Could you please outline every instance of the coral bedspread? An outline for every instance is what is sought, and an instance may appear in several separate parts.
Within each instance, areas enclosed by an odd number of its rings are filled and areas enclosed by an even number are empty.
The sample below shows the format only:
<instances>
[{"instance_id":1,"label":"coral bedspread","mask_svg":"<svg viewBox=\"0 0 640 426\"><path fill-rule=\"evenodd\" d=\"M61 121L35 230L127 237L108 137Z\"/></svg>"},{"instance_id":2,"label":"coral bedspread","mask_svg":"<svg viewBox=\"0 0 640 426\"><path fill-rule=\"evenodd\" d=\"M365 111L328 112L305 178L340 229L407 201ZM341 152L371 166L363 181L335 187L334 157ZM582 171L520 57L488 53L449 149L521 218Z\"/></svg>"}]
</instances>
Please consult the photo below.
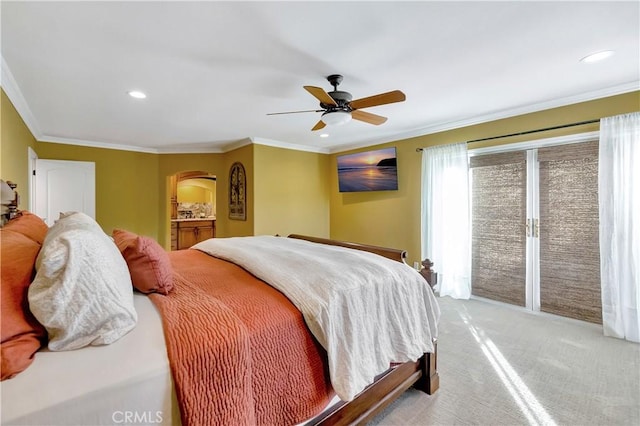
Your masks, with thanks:
<instances>
[{"instance_id":1,"label":"coral bedspread","mask_svg":"<svg viewBox=\"0 0 640 426\"><path fill-rule=\"evenodd\" d=\"M350 401L393 363L415 361L425 353L434 351L433 339L437 337L437 328L440 312L433 292L422 276L406 264L365 251L290 238L263 235L247 237L213 238L196 244L193 248L239 265L283 293L301 312L311 332L327 352L330 377L333 388L340 399Z\"/></svg>"},{"instance_id":2,"label":"coral bedspread","mask_svg":"<svg viewBox=\"0 0 640 426\"><path fill-rule=\"evenodd\" d=\"M325 363L326 353L309 332L301 314L284 295L235 265L194 250L185 250L170 253L175 273L174 290L167 296L154 294L150 296L162 315L168 354L180 406L183 425L228 424L296 424L318 413L326 405L333 394Z\"/></svg>"}]
</instances>

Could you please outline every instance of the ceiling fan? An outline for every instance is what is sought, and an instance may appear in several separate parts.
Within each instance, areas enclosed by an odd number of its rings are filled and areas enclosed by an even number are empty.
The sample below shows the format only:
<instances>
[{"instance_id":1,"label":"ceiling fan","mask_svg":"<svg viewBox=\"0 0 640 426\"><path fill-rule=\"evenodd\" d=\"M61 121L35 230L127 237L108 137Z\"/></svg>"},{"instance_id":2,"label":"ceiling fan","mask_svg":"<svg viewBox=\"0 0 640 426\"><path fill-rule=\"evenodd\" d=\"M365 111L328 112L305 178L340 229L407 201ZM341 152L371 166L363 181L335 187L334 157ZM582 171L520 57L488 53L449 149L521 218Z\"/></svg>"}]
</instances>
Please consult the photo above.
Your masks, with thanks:
<instances>
[{"instance_id":1,"label":"ceiling fan","mask_svg":"<svg viewBox=\"0 0 640 426\"><path fill-rule=\"evenodd\" d=\"M352 95L345 91L338 90L337 87L343 80L343 76L335 74L326 78L335 90L328 92L319 87L309 86L303 86L307 91L319 100L321 109L272 113L266 115L273 115L312 112L323 112L320 121L310 130L315 131L323 128L327 125L335 125L347 123L353 119L376 125L380 125L387 121L387 118L382 116L363 111L360 109L403 101L407 98L404 93L398 90L388 92L375 95L369 97L352 100Z\"/></svg>"}]
</instances>

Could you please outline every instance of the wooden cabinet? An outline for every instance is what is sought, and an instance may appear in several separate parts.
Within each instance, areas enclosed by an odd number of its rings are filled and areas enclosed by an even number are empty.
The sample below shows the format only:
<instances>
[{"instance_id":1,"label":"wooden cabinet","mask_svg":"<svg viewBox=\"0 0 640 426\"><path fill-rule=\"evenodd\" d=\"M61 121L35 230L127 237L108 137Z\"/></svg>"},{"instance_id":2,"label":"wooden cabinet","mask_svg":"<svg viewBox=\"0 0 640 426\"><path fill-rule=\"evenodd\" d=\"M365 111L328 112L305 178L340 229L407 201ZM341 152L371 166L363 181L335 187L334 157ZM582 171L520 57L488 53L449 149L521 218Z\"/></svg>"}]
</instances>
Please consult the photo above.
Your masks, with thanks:
<instances>
[{"instance_id":1,"label":"wooden cabinet","mask_svg":"<svg viewBox=\"0 0 640 426\"><path fill-rule=\"evenodd\" d=\"M177 240L177 236L178 230L177 232L178 227L177 222L173 221L171 223L171 251L176 250L178 249Z\"/></svg>"},{"instance_id":2,"label":"wooden cabinet","mask_svg":"<svg viewBox=\"0 0 640 426\"><path fill-rule=\"evenodd\" d=\"M215 237L215 220L180 220L178 221L173 221L171 225L171 250L177 250L186 249L201 241Z\"/></svg>"}]
</instances>

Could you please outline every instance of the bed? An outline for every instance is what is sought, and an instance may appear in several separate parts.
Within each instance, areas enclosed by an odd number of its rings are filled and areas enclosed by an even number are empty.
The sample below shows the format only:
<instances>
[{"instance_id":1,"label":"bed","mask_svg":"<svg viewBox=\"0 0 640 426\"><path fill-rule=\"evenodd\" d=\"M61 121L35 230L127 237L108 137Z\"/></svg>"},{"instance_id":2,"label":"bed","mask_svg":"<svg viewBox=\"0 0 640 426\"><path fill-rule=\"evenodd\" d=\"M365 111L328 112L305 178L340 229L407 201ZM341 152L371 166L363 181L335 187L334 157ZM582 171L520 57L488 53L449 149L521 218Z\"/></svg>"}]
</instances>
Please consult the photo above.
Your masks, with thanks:
<instances>
[{"instance_id":1,"label":"bed","mask_svg":"<svg viewBox=\"0 0 640 426\"><path fill-rule=\"evenodd\" d=\"M263 281L243 267L199 250L189 249L165 254L170 261L174 288L167 292L133 293L133 305L137 314L136 325L113 343L65 351L39 350L28 367L14 377L1 382L1 423L7 424L210 424L217 421L215 410L225 413L223 423L262 424L272 421L281 424L350 424L366 422L411 386L430 394L437 390L439 382L435 341L430 342L433 352L423 354L416 360L394 364L376 377L374 382L347 401L339 401L330 382L327 352L305 325L303 316L287 297ZM406 259L403 251L295 235L280 239L371 253L401 263ZM207 331L193 348L188 348L191 342L179 341L185 323L197 323L209 315L216 317L217 331ZM263 319L255 322L256 335L238 340L231 331L236 324L248 324L241 316L253 317L257 313L278 319L268 327ZM198 284L208 267L207 284L217 283L217 301L202 305L204 297L193 297L191 287ZM261 349L275 335L283 335L285 328L298 336L297 350L289 351L289 344ZM218 364L234 364L223 367L231 381L223 386L206 375ZM189 368L198 370L195 381L184 381L174 368L184 361L187 357ZM291 407L285 382L294 376L301 407ZM241 345L252 344L254 356L243 363L236 360L237 340ZM170 331L166 313L172 309L177 313L179 326ZM276 303L272 307L248 308L248 300L253 297L260 303ZM224 359L217 355L209 361L196 351L205 351L217 353L230 352ZM223 335L223 346L207 346L215 333ZM302 358L279 358L279 352L291 352ZM195 299L196 307L185 309L180 303L192 303L187 299ZM221 301L223 314L211 309ZM201 404L211 404L211 410L203 409ZM254 399L248 404L247 392Z\"/></svg>"}]
</instances>

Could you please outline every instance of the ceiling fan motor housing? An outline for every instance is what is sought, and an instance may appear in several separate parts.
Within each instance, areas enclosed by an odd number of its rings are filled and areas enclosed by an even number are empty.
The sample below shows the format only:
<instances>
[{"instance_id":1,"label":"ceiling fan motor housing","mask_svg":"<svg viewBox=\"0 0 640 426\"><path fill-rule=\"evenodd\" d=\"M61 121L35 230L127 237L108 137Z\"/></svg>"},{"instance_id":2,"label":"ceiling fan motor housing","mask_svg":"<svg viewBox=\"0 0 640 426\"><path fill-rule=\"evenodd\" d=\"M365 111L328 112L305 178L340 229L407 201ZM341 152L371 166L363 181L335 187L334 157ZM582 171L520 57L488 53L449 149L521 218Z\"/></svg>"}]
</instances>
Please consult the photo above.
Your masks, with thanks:
<instances>
[{"instance_id":1,"label":"ceiling fan motor housing","mask_svg":"<svg viewBox=\"0 0 640 426\"><path fill-rule=\"evenodd\" d=\"M337 105L326 104L322 102L320 104L321 107L329 112L340 110L347 112L352 111L348 104L352 101L352 96L349 92L341 91L337 90L337 86L342 82L344 76L337 74L327 76L327 79L334 89L333 91L327 93L335 102Z\"/></svg>"},{"instance_id":2,"label":"ceiling fan motor housing","mask_svg":"<svg viewBox=\"0 0 640 426\"><path fill-rule=\"evenodd\" d=\"M338 105L338 106L327 104L321 102L320 105L323 108L328 110L335 109L348 109L348 103L352 101L352 96L349 92L341 91L334 90L334 91L327 92L329 96L331 96Z\"/></svg>"}]
</instances>

